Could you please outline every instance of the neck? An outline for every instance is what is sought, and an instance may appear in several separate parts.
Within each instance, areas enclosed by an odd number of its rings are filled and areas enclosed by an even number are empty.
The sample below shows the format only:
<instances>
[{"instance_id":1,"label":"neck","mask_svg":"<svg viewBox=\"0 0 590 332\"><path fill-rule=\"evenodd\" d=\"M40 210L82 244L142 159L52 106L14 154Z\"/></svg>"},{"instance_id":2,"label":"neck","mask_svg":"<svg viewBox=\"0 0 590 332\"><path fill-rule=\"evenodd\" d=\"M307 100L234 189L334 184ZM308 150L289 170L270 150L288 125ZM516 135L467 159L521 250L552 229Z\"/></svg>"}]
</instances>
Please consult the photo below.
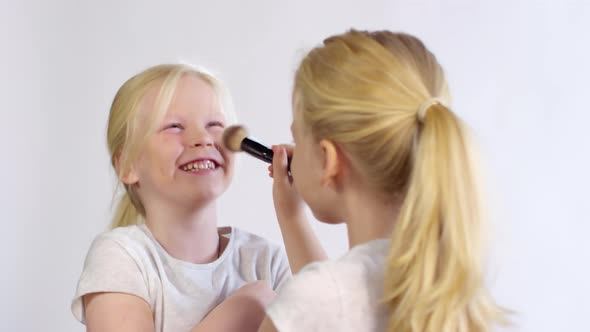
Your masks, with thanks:
<instances>
[{"instance_id":1,"label":"neck","mask_svg":"<svg viewBox=\"0 0 590 332\"><path fill-rule=\"evenodd\" d=\"M370 193L362 193L355 192L346 194L344 198L345 202L344 204L347 208L345 212L345 218L347 226L349 242L349 249L357 245L378 239L391 239L394 226L398 216L401 205L393 200L389 201L384 201L375 199L375 195Z\"/></svg>"},{"instance_id":2,"label":"neck","mask_svg":"<svg viewBox=\"0 0 590 332\"><path fill-rule=\"evenodd\" d=\"M146 225L163 248L173 257L183 261L198 264L208 263L216 260L219 254L221 245L217 227L217 218L215 201L186 210L178 209L178 207L158 206L149 205L152 209L146 211Z\"/></svg>"}]
</instances>

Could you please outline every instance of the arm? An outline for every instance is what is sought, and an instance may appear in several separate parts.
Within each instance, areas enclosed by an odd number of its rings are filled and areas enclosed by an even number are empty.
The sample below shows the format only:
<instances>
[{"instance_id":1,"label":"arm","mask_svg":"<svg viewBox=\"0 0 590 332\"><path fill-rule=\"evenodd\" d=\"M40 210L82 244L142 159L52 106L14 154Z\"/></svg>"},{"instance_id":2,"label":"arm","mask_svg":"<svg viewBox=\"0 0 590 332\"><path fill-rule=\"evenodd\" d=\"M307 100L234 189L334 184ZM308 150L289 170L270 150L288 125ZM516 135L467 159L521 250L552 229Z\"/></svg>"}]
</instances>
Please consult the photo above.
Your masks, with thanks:
<instances>
[{"instance_id":1,"label":"arm","mask_svg":"<svg viewBox=\"0 0 590 332\"><path fill-rule=\"evenodd\" d=\"M267 316L264 320L259 329L258 332L278 332L278 331L272 322Z\"/></svg>"},{"instance_id":2,"label":"arm","mask_svg":"<svg viewBox=\"0 0 590 332\"><path fill-rule=\"evenodd\" d=\"M87 332L104 331L154 331L154 323L151 310L147 302L137 296L121 293L94 293L83 296L83 300L85 309Z\"/></svg>"},{"instance_id":3,"label":"arm","mask_svg":"<svg viewBox=\"0 0 590 332\"><path fill-rule=\"evenodd\" d=\"M274 179L273 184L273 196L275 209L284 242L292 273L295 274L299 271L306 265L312 262L326 259L327 255L316 236L305 214L304 203L292 184L292 182L287 172L288 156L292 155L292 146L274 146L273 151L274 155L273 160L273 164L269 167L270 175Z\"/></svg>"},{"instance_id":4,"label":"arm","mask_svg":"<svg viewBox=\"0 0 590 332\"><path fill-rule=\"evenodd\" d=\"M122 332L133 331L155 331L153 314L148 304L142 299L133 295L121 293L94 293L84 296L84 302L86 317L87 331L118 331ZM264 282L254 282L243 286L213 310L191 331L194 332L217 331L229 332L257 331L265 315L264 311L266 306L274 297L274 293L268 284Z\"/></svg>"},{"instance_id":5,"label":"arm","mask_svg":"<svg viewBox=\"0 0 590 332\"><path fill-rule=\"evenodd\" d=\"M268 283L261 281L247 284L239 289L209 313L191 332L209 332L213 331L234 332L257 332L265 316L265 309L275 295Z\"/></svg>"}]
</instances>

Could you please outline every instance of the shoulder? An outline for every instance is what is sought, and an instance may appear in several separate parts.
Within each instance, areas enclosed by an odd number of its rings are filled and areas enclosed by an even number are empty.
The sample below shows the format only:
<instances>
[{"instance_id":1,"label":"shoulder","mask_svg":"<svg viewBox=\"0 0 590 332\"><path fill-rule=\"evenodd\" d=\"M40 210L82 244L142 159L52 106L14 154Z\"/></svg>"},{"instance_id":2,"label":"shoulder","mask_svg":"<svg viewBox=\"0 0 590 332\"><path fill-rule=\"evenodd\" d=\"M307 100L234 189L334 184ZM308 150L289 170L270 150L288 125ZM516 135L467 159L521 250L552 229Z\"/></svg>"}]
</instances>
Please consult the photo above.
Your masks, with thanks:
<instances>
[{"instance_id":1,"label":"shoulder","mask_svg":"<svg viewBox=\"0 0 590 332\"><path fill-rule=\"evenodd\" d=\"M337 273L334 273L338 270L336 261L328 260L326 261L312 263L303 268L298 274L294 275L290 281L285 286L285 293L295 298L299 296L304 297L312 297L323 296L324 298L337 299L339 295L337 281ZM300 292L304 288L311 291L308 292Z\"/></svg>"},{"instance_id":2,"label":"shoulder","mask_svg":"<svg viewBox=\"0 0 590 332\"><path fill-rule=\"evenodd\" d=\"M149 268L155 261L159 261L156 256L158 255L155 245L148 235L142 230L141 226L127 226L113 229L102 233L95 237L91 244L84 262L84 266L83 275L88 274L98 276L108 274L114 271L135 271L145 275Z\"/></svg>"},{"instance_id":3,"label":"shoulder","mask_svg":"<svg viewBox=\"0 0 590 332\"><path fill-rule=\"evenodd\" d=\"M84 266L79 279L76 293L72 302L72 311L77 319L83 322L85 320L82 299L85 295L108 292L130 294L140 298L149 304L153 305L149 295L148 284L149 276L153 274L150 265L150 256L149 239L139 226L129 226L111 230L100 234L93 240L84 262Z\"/></svg>"},{"instance_id":4,"label":"shoulder","mask_svg":"<svg viewBox=\"0 0 590 332\"><path fill-rule=\"evenodd\" d=\"M390 240L386 239L379 239L358 245L350 249L347 253L337 260L331 263L330 267L336 270L348 270L362 272L370 271L375 269L379 270L383 268L390 248Z\"/></svg>"},{"instance_id":5,"label":"shoulder","mask_svg":"<svg viewBox=\"0 0 590 332\"><path fill-rule=\"evenodd\" d=\"M262 279L269 280L275 290L279 288L290 278L291 274L287 257L283 247L273 242L258 235L234 227L226 231L231 233L232 252L238 255L239 259L237 261L242 271L244 269L249 271L253 269L255 271L257 279Z\"/></svg>"},{"instance_id":6,"label":"shoulder","mask_svg":"<svg viewBox=\"0 0 590 332\"><path fill-rule=\"evenodd\" d=\"M118 243L122 245L132 245L138 243L142 243L149 239L148 235L144 229L146 227L143 225L131 225L133 226L118 227L104 232L96 236L93 242L98 243L105 242Z\"/></svg>"},{"instance_id":7,"label":"shoulder","mask_svg":"<svg viewBox=\"0 0 590 332\"><path fill-rule=\"evenodd\" d=\"M227 233L231 233L232 240L234 240L240 247L247 248L262 248L276 249L280 248L278 244L265 238L261 236L244 230L236 227L225 227L221 229L222 234Z\"/></svg>"},{"instance_id":8,"label":"shoulder","mask_svg":"<svg viewBox=\"0 0 590 332\"><path fill-rule=\"evenodd\" d=\"M341 321L342 315L342 298L340 290L333 273L334 261L326 261L308 265L284 284L276 297L267 310L267 315L279 331L288 331L312 329L319 330L337 330L337 322Z\"/></svg>"},{"instance_id":9,"label":"shoulder","mask_svg":"<svg viewBox=\"0 0 590 332\"><path fill-rule=\"evenodd\" d=\"M110 256L128 255L135 259L151 250L154 245L153 241L149 237L147 233L138 225L132 225L134 226L119 227L102 233L95 237L90 247L88 254L88 258L99 256L106 254Z\"/></svg>"},{"instance_id":10,"label":"shoulder","mask_svg":"<svg viewBox=\"0 0 590 332\"><path fill-rule=\"evenodd\" d=\"M383 273L389 245L388 240L378 240L353 248L338 260L330 260L309 264L284 285L273 303L268 307L267 314L279 331L312 330L350 330L352 325L342 326L354 322L366 322L361 314L370 311L378 303L382 295ZM353 317L355 312L361 317Z\"/></svg>"},{"instance_id":11,"label":"shoulder","mask_svg":"<svg viewBox=\"0 0 590 332\"><path fill-rule=\"evenodd\" d=\"M263 237L246 231L235 227L233 227L226 232L231 232L231 241L234 249L238 251L242 257L268 257L271 259L278 256L284 256L284 250L280 245Z\"/></svg>"},{"instance_id":12,"label":"shoulder","mask_svg":"<svg viewBox=\"0 0 590 332\"><path fill-rule=\"evenodd\" d=\"M154 274L159 268L161 261L157 247L154 242L150 239L149 235L142 230L141 226L128 226L107 231L100 234L94 239L88 251L85 259L82 273L80 283L100 281L101 283L112 278L133 280L133 282L139 282L146 283Z\"/></svg>"}]
</instances>

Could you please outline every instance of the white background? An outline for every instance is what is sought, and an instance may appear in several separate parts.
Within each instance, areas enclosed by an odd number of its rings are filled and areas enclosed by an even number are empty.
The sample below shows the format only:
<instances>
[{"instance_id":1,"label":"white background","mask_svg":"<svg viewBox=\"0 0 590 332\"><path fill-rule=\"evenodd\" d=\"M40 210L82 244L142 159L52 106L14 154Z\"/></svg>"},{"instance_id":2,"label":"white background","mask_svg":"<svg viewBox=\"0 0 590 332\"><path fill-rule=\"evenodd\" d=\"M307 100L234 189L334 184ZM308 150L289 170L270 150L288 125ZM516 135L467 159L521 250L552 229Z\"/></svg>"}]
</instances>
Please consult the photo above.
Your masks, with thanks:
<instances>
[{"instance_id":1,"label":"white background","mask_svg":"<svg viewBox=\"0 0 590 332\"><path fill-rule=\"evenodd\" d=\"M302 54L326 37L352 28L401 30L417 35L433 50L447 71L456 110L476 131L486 160L494 210L494 243L489 275L491 288L499 302L517 312L515 331L587 331L590 312L590 220L588 213L590 154L590 86L590 3L586 1L373 0L353 1L298 0L294 1L106 1L43 0L2 1L0 7L0 109L2 113L0 129L0 210L2 222L0 237L0 331L83 331L70 312L70 303L90 240L109 225L114 182L106 146L105 132L109 105L118 87L132 74L160 62L186 61L211 68L230 88L239 118L257 138L268 144L290 141L290 94L293 72ZM237 226L281 242L280 234L273 215L270 180L263 163L244 155L232 187L220 203L221 223ZM331 256L337 256L347 248L343 227L316 226Z\"/></svg>"}]
</instances>

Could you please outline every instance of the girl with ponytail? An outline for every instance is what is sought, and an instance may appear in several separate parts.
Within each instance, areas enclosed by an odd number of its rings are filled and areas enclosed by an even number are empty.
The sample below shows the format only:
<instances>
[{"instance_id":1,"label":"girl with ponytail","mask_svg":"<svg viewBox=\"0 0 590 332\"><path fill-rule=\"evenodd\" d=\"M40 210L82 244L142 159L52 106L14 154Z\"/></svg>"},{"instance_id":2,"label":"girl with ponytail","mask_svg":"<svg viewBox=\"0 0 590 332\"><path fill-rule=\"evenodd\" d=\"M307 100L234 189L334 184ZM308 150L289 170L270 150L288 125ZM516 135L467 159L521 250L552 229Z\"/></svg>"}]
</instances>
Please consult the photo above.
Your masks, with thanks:
<instances>
[{"instance_id":1,"label":"girl with ponytail","mask_svg":"<svg viewBox=\"0 0 590 332\"><path fill-rule=\"evenodd\" d=\"M293 146L275 146L273 165L269 168L272 178L274 203L294 277L284 287L267 310L267 317L260 331L340 331L439 332L485 332L503 319L503 310L497 306L486 288L482 264L482 208L469 136L465 126L450 107L450 99L443 71L433 54L415 37L403 33L350 31L327 39L305 56L296 72L293 93ZM350 251L337 260L328 260L305 217L304 201L315 217L326 224L346 223ZM289 173L287 169L288 158L292 158Z\"/></svg>"},{"instance_id":2,"label":"girl with ponytail","mask_svg":"<svg viewBox=\"0 0 590 332\"><path fill-rule=\"evenodd\" d=\"M93 331L256 331L264 317L264 308L274 295L274 291L290 274L287 259L279 247L257 236L233 227L218 228L216 201L230 185L233 176L234 158L221 142L224 127L232 123L232 113L228 97L219 80L204 71L185 64L165 64L148 68L126 81L117 92L111 107L107 132L107 139L112 165L124 190L110 230L99 235L90 247L72 304L73 315Z\"/></svg>"}]
</instances>

